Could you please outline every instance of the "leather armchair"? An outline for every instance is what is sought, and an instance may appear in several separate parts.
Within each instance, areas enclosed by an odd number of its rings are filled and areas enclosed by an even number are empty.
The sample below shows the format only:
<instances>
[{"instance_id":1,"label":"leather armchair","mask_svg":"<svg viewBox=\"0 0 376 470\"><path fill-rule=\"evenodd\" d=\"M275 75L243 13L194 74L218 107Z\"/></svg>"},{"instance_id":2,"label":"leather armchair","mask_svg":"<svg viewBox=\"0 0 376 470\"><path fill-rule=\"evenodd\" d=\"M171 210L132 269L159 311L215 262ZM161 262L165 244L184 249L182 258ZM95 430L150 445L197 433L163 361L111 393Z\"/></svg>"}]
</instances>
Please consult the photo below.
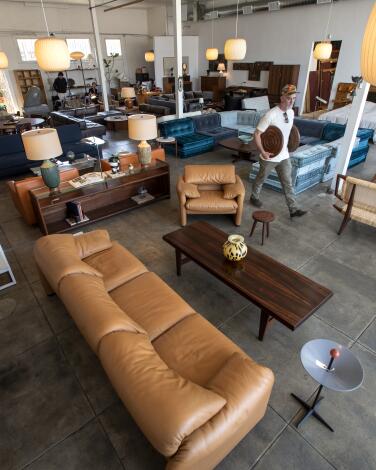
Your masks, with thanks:
<instances>
[{"instance_id":1,"label":"leather armchair","mask_svg":"<svg viewBox=\"0 0 376 470\"><path fill-rule=\"evenodd\" d=\"M34 177L36 176L17 181L12 180L7 182L10 193L15 206L24 219L27 224L32 225L37 224L36 216L32 204L29 191L33 189L44 187L42 176ZM68 181L80 175L76 167L65 171L60 171L60 177L61 181Z\"/></svg>"},{"instance_id":2,"label":"leather armchair","mask_svg":"<svg viewBox=\"0 0 376 470\"><path fill-rule=\"evenodd\" d=\"M128 165L130 164L134 165L139 165L139 161L137 153L130 153L119 157L120 167L120 171L124 171L128 170ZM160 160L165 161L165 151L161 147L157 149L153 149L151 155L152 153L152 160ZM102 160L101 163L103 171L111 170L111 165L106 160Z\"/></svg>"},{"instance_id":3,"label":"leather armchair","mask_svg":"<svg viewBox=\"0 0 376 470\"><path fill-rule=\"evenodd\" d=\"M235 174L235 165L186 165L184 171L184 175L178 179L177 186L177 191L180 207L180 222L183 227L187 222L187 214L234 214L234 219L235 225L239 226L241 222L245 193L245 188L239 176Z\"/></svg>"},{"instance_id":4,"label":"leather armchair","mask_svg":"<svg viewBox=\"0 0 376 470\"><path fill-rule=\"evenodd\" d=\"M42 282L49 293L56 292L89 345L98 357L111 383L139 427L150 442L167 460L166 470L212 470L264 416L274 380L272 371L254 362L249 356L198 313L154 273L150 272L134 255L116 242L111 241L107 231L97 230L77 236L65 234L43 236L35 244L34 255L42 276Z\"/></svg>"}]
</instances>

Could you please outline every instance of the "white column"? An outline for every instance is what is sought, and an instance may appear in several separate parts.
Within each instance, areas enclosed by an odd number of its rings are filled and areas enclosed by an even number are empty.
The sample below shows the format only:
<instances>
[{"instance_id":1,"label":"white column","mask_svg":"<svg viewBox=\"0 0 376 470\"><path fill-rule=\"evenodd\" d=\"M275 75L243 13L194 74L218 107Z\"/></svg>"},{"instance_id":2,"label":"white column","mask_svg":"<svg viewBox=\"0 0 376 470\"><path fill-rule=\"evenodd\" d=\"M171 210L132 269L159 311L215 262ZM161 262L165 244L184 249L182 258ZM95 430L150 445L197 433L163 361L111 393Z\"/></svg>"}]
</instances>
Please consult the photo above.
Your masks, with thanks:
<instances>
[{"instance_id":1,"label":"white column","mask_svg":"<svg viewBox=\"0 0 376 470\"><path fill-rule=\"evenodd\" d=\"M104 70L103 57L102 53L100 36L98 23L95 5L95 0L90 0L90 11L91 15L96 46L98 65L99 69L102 88L102 94L104 103L104 107L105 111L109 111L108 93L107 88L107 84Z\"/></svg>"},{"instance_id":2,"label":"white column","mask_svg":"<svg viewBox=\"0 0 376 470\"><path fill-rule=\"evenodd\" d=\"M183 90L182 67L182 33L181 10L181 0L174 0L174 49L176 62L175 63L175 87L176 109L176 114L178 118L182 118L184 113L183 108L184 103L183 100ZM180 88L178 87L180 82Z\"/></svg>"},{"instance_id":3,"label":"white column","mask_svg":"<svg viewBox=\"0 0 376 470\"><path fill-rule=\"evenodd\" d=\"M342 144L341 144L338 155L333 179L331 185L331 190L335 189L337 174L341 174L346 175L350 158L363 112L370 85L368 82L363 82L362 87L356 89L356 95L353 100L350 110L345 131Z\"/></svg>"}]
</instances>

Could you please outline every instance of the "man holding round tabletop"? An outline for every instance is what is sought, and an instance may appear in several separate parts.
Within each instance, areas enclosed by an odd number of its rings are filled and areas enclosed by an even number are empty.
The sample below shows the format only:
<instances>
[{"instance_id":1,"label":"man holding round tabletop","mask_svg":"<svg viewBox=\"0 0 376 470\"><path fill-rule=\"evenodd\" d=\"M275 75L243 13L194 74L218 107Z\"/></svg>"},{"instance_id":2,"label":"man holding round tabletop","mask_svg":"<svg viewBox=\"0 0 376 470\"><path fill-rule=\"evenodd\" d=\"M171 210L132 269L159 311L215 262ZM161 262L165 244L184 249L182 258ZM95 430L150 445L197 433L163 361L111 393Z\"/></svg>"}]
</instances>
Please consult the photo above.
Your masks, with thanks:
<instances>
[{"instance_id":1,"label":"man holding round tabletop","mask_svg":"<svg viewBox=\"0 0 376 470\"><path fill-rule=\"evenodd\" d=\"M280 103L265 114L260 120L257 126L254 136L255 142L260 152L260 157L259 162L260 168L253 185L250 203L257 207L261 207L262 203L259 198L263 184L272 170L275 169L281 182L291 217L298 217L303 216L307 212L298 208L295 196L293 191L291 177L291 164L288 149L288 143L291 130L293 125L294 113L292 109L295 101L297 91L295 85L288 84L283 87L281 92ZM283 136L283 146L281 152L275 156L264 150L260 135L270 126L275 126L279 128Z\"/></svg>"}]
</instances>

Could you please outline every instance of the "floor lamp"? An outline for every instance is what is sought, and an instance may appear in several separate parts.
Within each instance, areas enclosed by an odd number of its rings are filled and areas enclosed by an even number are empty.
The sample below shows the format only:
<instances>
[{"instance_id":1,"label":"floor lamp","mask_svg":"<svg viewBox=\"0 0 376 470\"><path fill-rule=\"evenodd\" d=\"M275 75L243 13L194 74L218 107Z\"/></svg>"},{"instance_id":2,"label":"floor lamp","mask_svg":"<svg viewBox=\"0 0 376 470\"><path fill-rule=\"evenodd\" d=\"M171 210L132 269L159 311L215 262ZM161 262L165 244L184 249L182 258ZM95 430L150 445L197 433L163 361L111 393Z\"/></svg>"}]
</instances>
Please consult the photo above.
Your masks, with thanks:
<instances>
[{"instance_id":1,"label":"floor lamp","mask_svg":"<svg viewBox=\"0 0 376 470\"><path fill-rule=\"evenodd\" d=\"M72 60L76 61L80 61L80 65L82 74L83 81L85 92L85 97L87 93L87 90L86 84L83 67L82 58L84 57L84 53L80 51L75 51L69 54Z\"/></svg>"}]
</instances>

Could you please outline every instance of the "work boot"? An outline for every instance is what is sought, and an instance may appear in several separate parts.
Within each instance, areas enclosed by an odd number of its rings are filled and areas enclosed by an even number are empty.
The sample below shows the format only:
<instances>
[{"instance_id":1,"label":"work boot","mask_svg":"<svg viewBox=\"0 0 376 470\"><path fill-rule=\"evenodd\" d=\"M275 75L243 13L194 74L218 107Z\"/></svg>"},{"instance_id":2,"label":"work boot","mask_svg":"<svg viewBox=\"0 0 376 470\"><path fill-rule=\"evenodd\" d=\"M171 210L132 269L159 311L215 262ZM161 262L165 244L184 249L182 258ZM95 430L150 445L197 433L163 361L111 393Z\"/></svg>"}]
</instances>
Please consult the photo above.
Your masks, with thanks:
<instances>
[{"instance_id":1,"label":"work boot","mask_svg":"<svg viewBox=\"0 0 376 470\"><path fill-rule=\"evenodd\" d=\"M262 202L258 199L254 197L251 195L250 199L250 203L254 206L259 208L260 207L262 206Z\"/></svg>"},{"instance_id":2,"label":"work boot","mask_svg":"<svg viewBox=\"0 0 376 470\"><path fill-rule=\"evenodd\" d=\"M298 209L292 212L290 212L290 216L291 218L296 217L300 217L306 214L308 212L300 209Z\"/></svg>"}]
</instances>

